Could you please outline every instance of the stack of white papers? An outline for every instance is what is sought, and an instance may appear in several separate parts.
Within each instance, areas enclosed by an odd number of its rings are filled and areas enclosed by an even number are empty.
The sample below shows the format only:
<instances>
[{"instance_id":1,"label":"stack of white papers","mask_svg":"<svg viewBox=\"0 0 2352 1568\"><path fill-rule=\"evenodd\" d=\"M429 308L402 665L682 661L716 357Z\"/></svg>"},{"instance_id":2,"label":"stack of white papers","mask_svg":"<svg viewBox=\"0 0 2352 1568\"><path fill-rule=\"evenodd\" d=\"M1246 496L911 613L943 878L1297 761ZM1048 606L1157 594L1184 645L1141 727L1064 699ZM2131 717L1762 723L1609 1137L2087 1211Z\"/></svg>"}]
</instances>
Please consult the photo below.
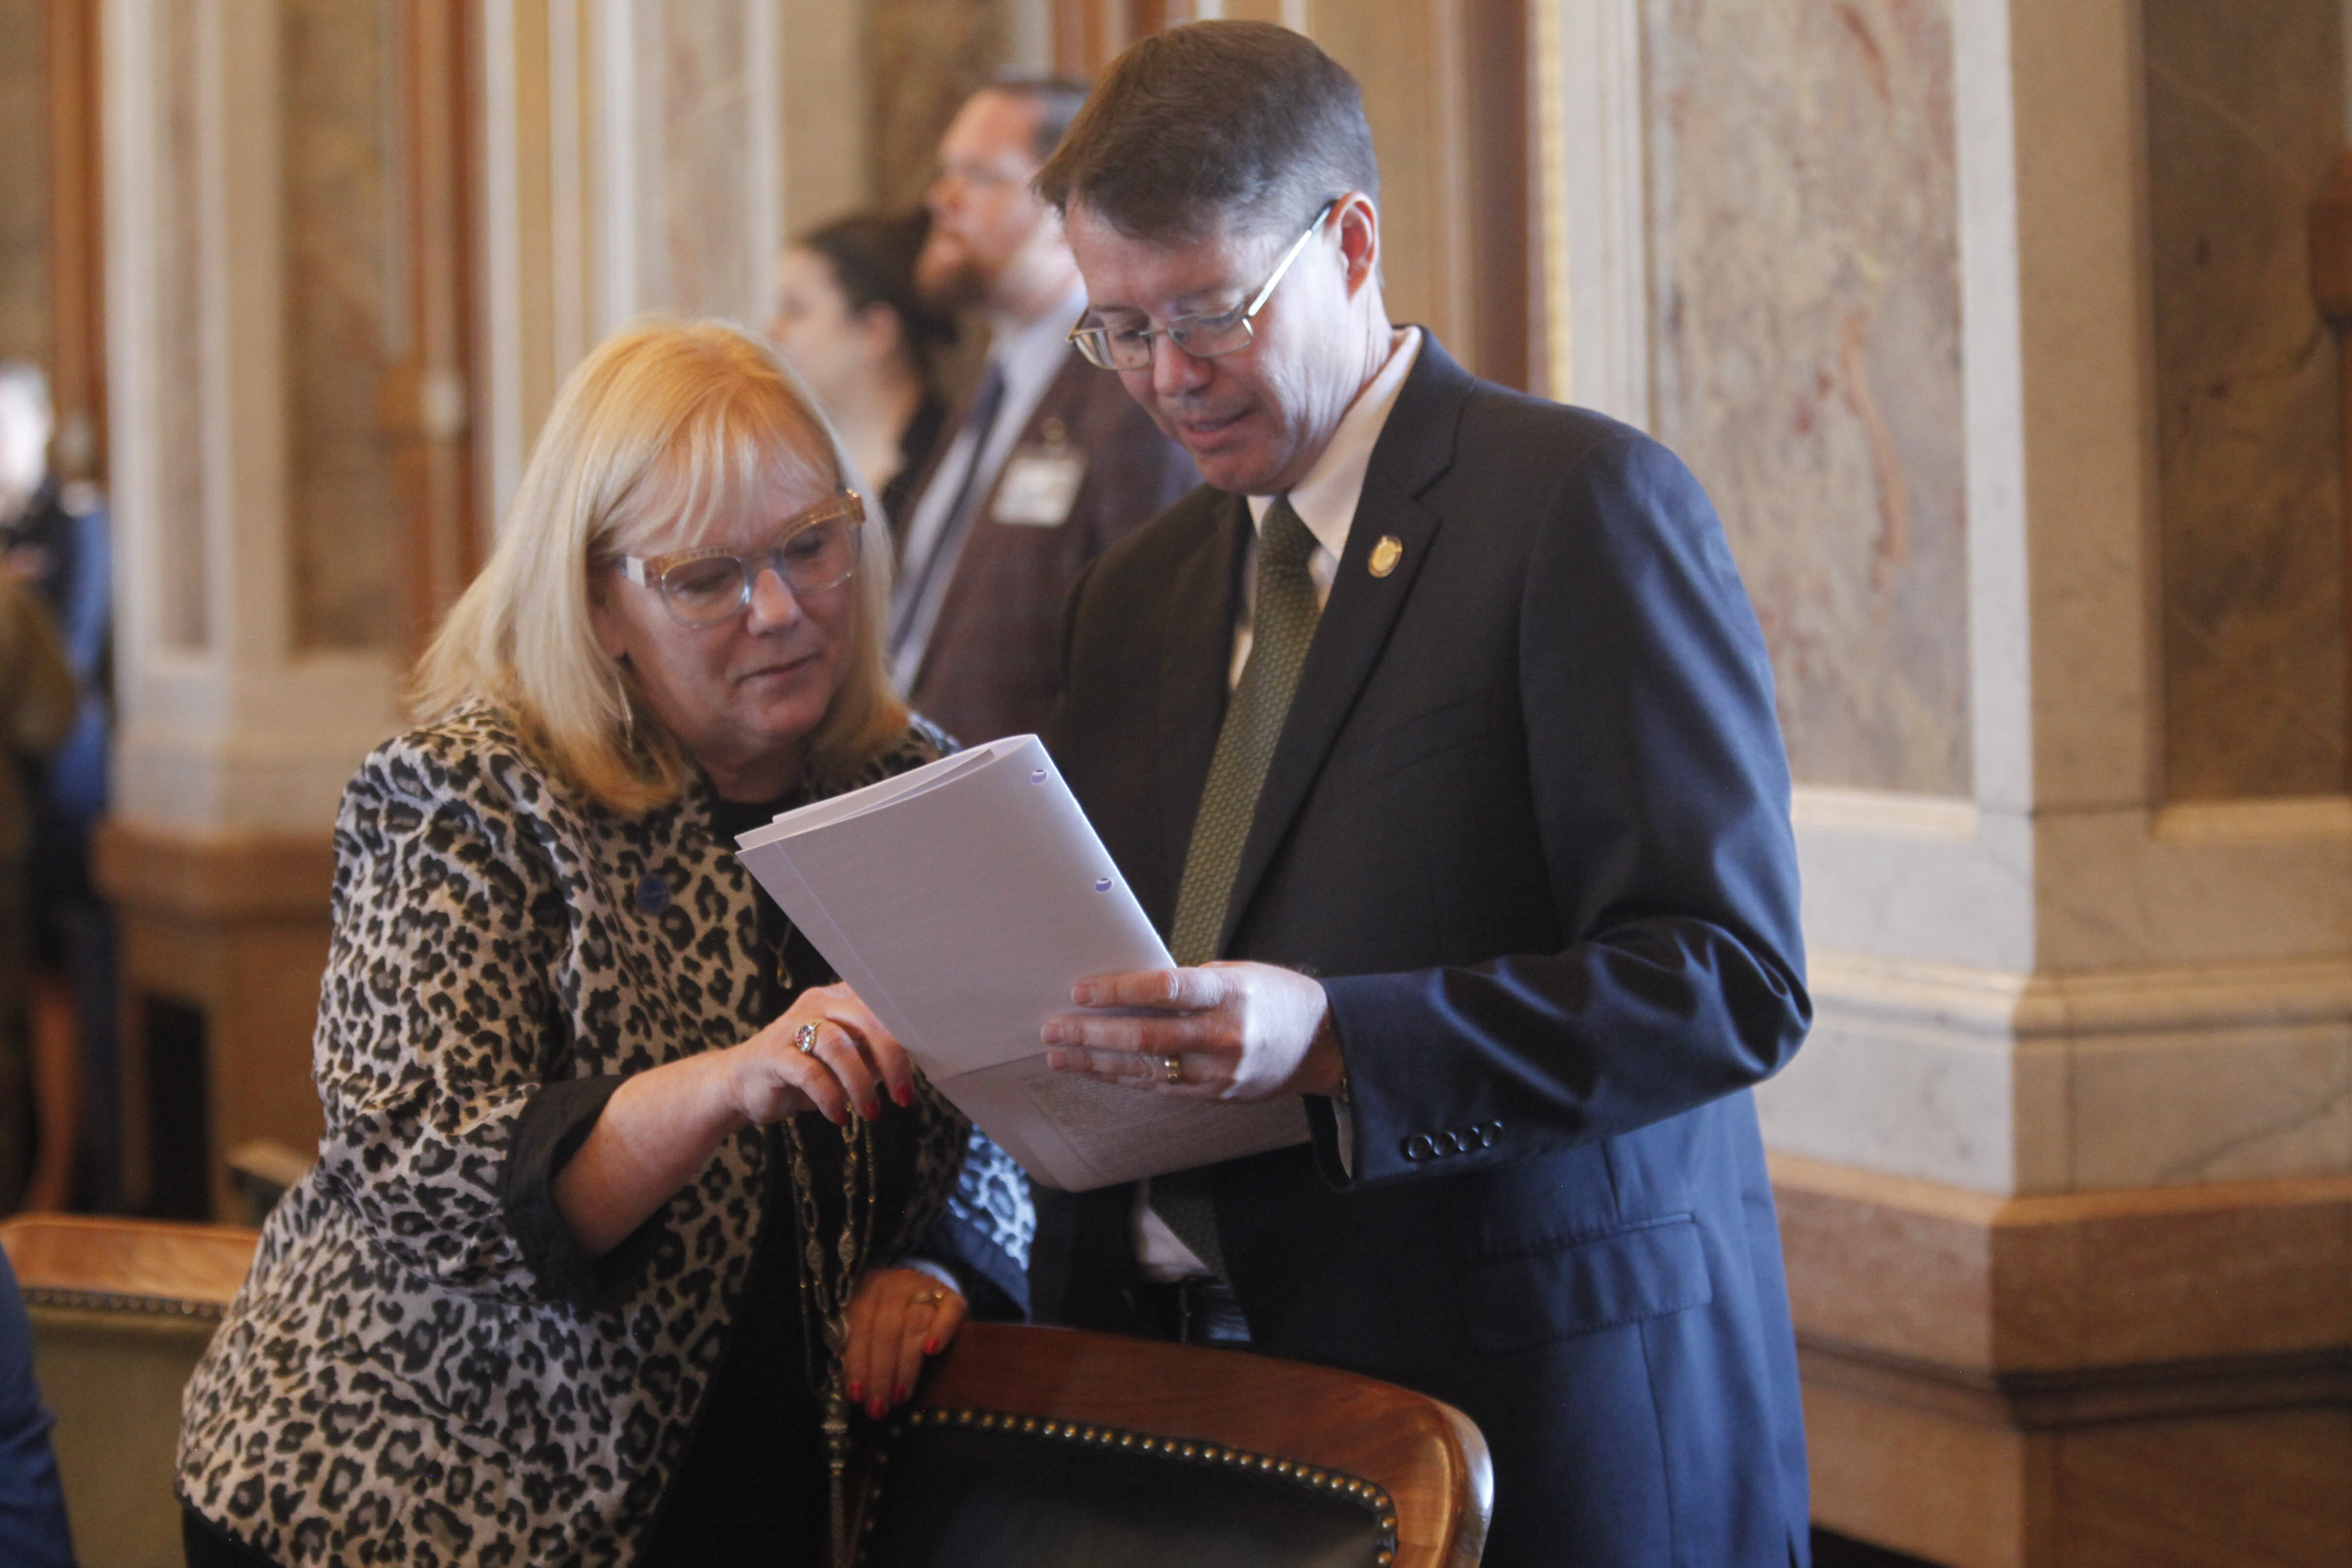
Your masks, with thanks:
<instances>
[{"instance_id":1,"label":"stack of white papers","mask_svg":"<svg viewBox=\"0 0 2352 1568\"><path fill-rule=\"evenodd\" d=\"M976 747L866 789L788 812L739 840L742 860L821 953L916 1059L935 1085L1044 1185L1074 1192L1297 1144L1308 1136L1302 1106L1295 1096L1244 1105L1182 1099L1052 1071L1039 1035L1045 1019L1072 1011L1071 986L1087 976L1172 967L1170 956L1035 736L1023 736Z\"/></svg>"}]
</instances>

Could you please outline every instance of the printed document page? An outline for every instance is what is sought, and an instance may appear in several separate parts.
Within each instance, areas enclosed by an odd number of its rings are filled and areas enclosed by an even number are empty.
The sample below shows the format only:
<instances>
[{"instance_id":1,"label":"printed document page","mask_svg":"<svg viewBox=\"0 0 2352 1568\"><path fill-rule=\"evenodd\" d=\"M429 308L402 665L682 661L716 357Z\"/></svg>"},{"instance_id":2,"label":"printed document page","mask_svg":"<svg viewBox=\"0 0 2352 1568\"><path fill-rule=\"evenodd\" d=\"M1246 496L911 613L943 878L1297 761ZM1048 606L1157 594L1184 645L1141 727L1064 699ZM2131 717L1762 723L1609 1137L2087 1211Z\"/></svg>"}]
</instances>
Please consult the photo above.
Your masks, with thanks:
<instances>
[{"instance_id":1,"label":"printed document page","mask_svg":"<svg viewBox=\"0 0 2352 1568\"><path fill-rule=\"evenodd\" d=\"M1046 1186L1077 1191L1304 1142L1304 1109L1293 1096L1246 1106L1183 1100L1054 1072L1046 1067L1039 1032L1045 1019L1070 1010L1070 986L1089 975L1172 967L1167 951L1037 738L1026 735L976 747L891 779L788 813L738 840L745 864L950 1099Z\"/></svg>"}]
</instances>

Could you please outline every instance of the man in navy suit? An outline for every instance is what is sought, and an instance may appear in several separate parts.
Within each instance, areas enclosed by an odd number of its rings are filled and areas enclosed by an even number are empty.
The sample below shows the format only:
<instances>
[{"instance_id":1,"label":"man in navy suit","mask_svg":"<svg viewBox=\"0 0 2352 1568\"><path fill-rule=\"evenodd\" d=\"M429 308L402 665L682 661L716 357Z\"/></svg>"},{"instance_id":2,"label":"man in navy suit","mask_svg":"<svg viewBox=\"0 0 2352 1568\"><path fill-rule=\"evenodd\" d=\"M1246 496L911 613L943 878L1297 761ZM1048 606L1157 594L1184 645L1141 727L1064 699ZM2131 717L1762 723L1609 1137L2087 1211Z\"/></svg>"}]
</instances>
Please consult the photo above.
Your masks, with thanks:
<instances>
[{"instance_id":1,"label":"man in navy suit","mask_svg":"<svg viewBox=\"0 0 2352 1568\"><path fill-rule=\"evenodd\" d=\"M1761 635L1706 497L1675 456L1634 430L1474 380L1423 329L1391 327L1381 297L1378 171L1354 79L1307 39L1266 25L1213 22L1152 35L1117 60L1039 181L1066 220L1090 306L1075 338L1193 456L1208 484L1097 559L1072 593L1054 747L1066 776L1183 968L1082 982L1071 1014L1045 1027L1055 1065L1158 1093L1227 1101L1299 1096L1312 1136L1297 1146L1045 1206L1034 1282L1040 1315L1090 1326L1171 1334L1351 1368L1429 1391L1477 1421L1496 1465L1488 1564L1783 1565L1806 1561L1807 1491L1797 1372L1771 1197L1749 1087L1789 1060L1808 1026L1786 771Z\"/></svg>"}]
</instances>

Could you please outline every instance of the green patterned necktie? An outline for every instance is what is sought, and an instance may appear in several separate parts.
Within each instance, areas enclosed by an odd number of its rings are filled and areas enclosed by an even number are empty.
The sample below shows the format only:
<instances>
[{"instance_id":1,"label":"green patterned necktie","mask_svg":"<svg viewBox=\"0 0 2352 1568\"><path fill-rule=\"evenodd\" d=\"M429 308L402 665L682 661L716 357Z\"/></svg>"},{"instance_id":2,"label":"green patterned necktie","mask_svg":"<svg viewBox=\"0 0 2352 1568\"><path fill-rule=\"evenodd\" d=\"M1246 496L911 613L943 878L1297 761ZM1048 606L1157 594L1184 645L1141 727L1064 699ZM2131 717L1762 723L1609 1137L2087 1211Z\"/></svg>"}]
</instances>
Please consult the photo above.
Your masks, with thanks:
<instances>
[{"instance_id":1,"label":"green patterned necktie","mask_svg":"<svg viewBox=\"0 0 2352 1568\"><path fill-rule=\"evenodd\" d=\"M1260 790L1289 711L1320 611L1308 563L1318 543L1286 497L1276 497L1259 525L1252 645L1244 673L1228 704L1188 849L1171 946L1176 963L1192 967L1215 958L1244 846L1250 831ZM1196 1169L1153 1178L1150 1205L1185 1244L1221 1277L1224 1270L1207 1172Z\"/></svg>"},{"instance_id":2,"label":"green patterned necktie","mask_svg":"<svg viewBox=\"0 0 2352 1568\"><path fill-rule=\"evenodd\" d=\"M1173 927L1171 950L1178 965L1195 965L1213 959L1262 785L1286 721L1320 612L1308 563L1318 543L1286 497L1276 497L1263 517L1258 544L1252 647L1244 673L1229 702L1190 841Z\"/></svg>"}]
</instances>

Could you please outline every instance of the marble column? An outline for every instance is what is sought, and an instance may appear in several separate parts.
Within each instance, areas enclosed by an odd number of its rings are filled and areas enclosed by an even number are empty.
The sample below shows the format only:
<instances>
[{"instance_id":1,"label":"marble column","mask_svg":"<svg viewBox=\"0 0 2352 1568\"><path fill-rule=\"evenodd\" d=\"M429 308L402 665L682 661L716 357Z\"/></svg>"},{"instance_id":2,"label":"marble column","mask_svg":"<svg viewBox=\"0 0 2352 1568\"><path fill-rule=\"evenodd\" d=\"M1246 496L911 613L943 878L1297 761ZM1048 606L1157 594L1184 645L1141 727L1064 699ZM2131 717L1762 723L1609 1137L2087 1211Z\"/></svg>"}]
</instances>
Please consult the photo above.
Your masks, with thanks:
<instances>
[{"instance_id":1,"label":"marble column","mask_svg":"<svg viewBox=\"0 0 2352 1568\"><path fill-rule=\"evenodd\" d=\"M602 336L650 309L758 322L763 314L773 259L785 236L866 202L871 191L865 16L854 0L733 0L704 5L677 0L498 0L482 12L483 407L489 518L502 511L562 377Z\"/></svg>"},{"instance_id":2,"label":"marble column","mask_svg":"<svg viewBox=\"0 0 2352 1568\"><path fill-rule=\"evenodd\" d=\"M114 813L98 844L99 876L123 913L129 1195L152 1197L166 1213L227 1210L225 1152L252 1137L308 1148L318 1125L308 1082L308 1028L324 949L329 828L342 784L358 758L394 726L393 670L382 647L305 635L296 486L305 472L289 446L299 362L288 341L290 260L281 10L260 0L188 0L164 6L111 5L103 18L109 346L117 571L119 734ZM169 1143L188 1117L205 1118L209 1193L145 1190L151 1133ZM203 1019L199 1035L147 1027L169 1008ZM149 1082L173 1085L168 1101L146 1093Z\"/></svg>"},{"instance_id":3,"label":"marble column","mask_svg":"<svg viewBox=\"0 0 2352 1568\"><path fill-rule=\"evenodd\" d=\"M2249 11L2226 0L1874 0L1801 8L1742 0L1551 0L1556 123L1572 139L1547 178L1564 392L1652 428L1688 459L1717 498L1772 646L1793 771L1817 1028L1792 1066L1759 1093L1780 1191L1823 1523L1945 1564L2345 1562L2351 1542L2352 1447L2352 808L2340 785L2342 629L2326 389L2335 375L2301 270L2299 222L2340 135L2340 36L2329 0Z\"/></svg>"}]
</instances>

